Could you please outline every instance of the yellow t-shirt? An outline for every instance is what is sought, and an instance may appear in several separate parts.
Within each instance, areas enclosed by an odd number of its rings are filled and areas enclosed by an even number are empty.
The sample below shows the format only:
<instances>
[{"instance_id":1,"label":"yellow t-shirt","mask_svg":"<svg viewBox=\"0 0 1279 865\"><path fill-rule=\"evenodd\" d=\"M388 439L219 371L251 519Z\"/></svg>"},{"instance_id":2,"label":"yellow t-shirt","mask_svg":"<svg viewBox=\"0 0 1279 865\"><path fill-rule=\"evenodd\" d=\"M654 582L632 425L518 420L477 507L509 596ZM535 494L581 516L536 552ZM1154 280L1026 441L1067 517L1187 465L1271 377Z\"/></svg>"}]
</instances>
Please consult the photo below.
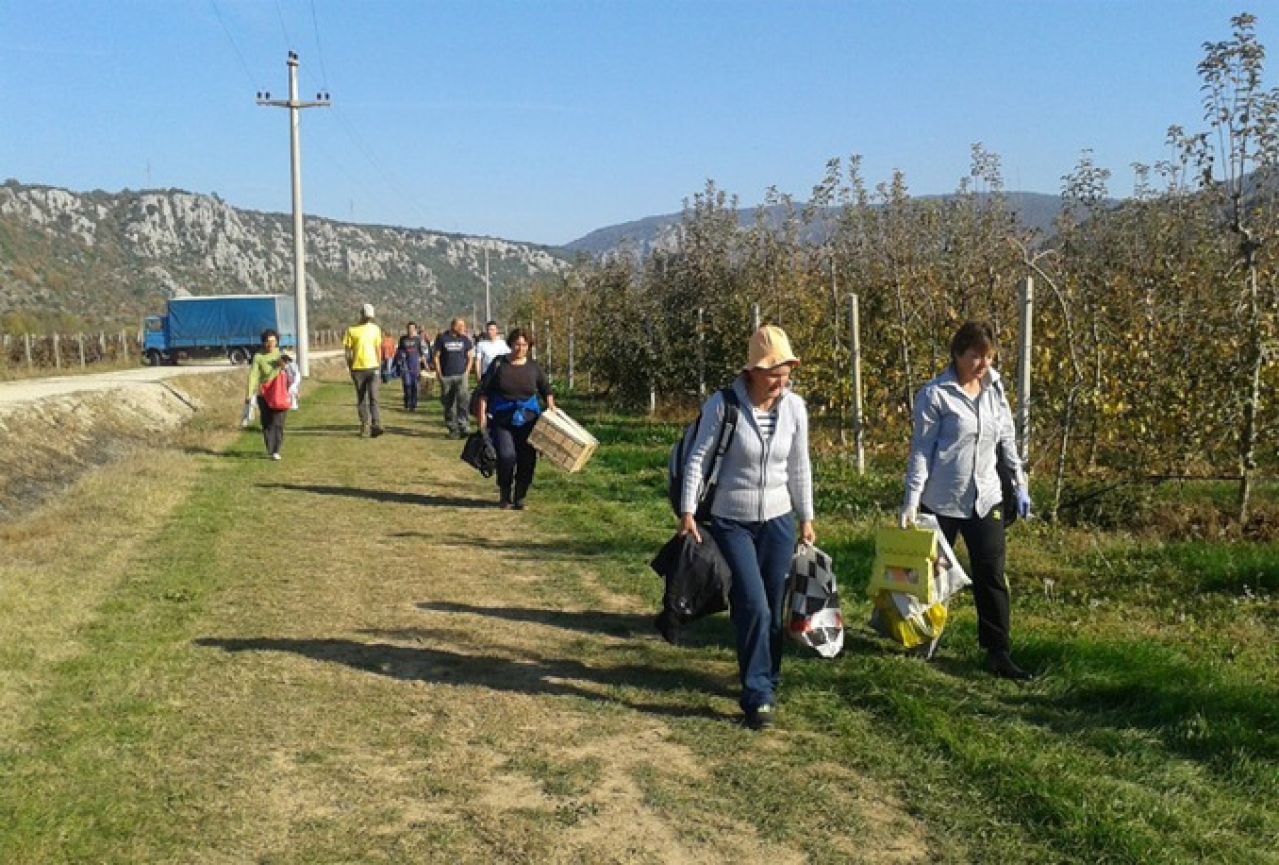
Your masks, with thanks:
<instances>
[{"instance_id":1,"label":"yellow t-shirt","mask_svg":"<svg viewBox=\"0 0 1279 865\"><path fill-rule=\"evenodd\" d=\"M382 335L381 329L374 322L367 322L362 324L348 327L343 340L344 349L351 353L353 360L351 367L354 371L380 368Z\"/></svg>"}]
</instances>

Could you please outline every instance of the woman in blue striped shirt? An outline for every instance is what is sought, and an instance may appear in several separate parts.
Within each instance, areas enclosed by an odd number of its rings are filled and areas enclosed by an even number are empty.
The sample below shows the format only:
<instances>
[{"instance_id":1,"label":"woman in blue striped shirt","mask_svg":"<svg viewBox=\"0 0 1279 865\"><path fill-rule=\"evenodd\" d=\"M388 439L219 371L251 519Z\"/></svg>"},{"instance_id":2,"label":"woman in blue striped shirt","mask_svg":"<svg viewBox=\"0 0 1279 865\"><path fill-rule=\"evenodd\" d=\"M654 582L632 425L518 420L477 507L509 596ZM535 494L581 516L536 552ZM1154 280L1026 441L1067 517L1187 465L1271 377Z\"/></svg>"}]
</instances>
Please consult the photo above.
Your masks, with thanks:
<instances>
[{"instance_id":1,"label":"woman in blue striped shirt","mask_svg":"<svg viewBox=\"0 0 1279 865\"><path fill-rule=\"evenodd\" d=\"M901 526L913 524L920 509L935 515L943 533L952 547L961 535L969 553L980 644L987 652L987 668L998 677L1029 680L1033 675L1019 667L1010 657L1010 617L1009 594L1005 576L1005 526L1002 511L1002 491L996 460L1003 459L1005 468L1016 480L1018 515L1027 517L1031 506L1025 476L1017 455L1014 424L999 375L992 365L996 347L993 329L984 322L967 322L958 329L951 342L951 363L944 372L923 386L915 396L911 448L906 477L906 492L900 519Z\"/></svg>"}]
</instances>

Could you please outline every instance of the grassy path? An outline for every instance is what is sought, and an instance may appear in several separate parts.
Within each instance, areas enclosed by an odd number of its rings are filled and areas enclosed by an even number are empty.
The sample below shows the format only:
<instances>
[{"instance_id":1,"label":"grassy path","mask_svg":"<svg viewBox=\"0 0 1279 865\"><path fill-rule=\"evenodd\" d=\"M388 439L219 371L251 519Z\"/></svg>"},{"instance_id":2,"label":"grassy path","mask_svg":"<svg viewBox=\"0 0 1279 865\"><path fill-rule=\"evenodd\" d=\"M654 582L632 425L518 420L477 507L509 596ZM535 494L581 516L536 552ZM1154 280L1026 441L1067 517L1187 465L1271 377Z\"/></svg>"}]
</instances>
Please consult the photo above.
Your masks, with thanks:
<instances>
[{"instance_id":1,"label":"grassy path","mask_svg":"<svg viewBox=\"0 0 1279 865\"><path fill-rule=\"evenodd\" d=\"M244 434L216 453L167 454L134 493L165 489L174 500L135 510L162 514L154 519L98 517L106 534L134 536L111 554L108 542L76 551L103 567L95 588L61 597L76 613L24 637L50 657L9 659L30 674L25 688L8 696L10 737L0 753L0 861L8 863L99 862L613 862L806 861L805 820L786 826L743 791L711 795L708 791L733 780L681 741L709 737L725 762L747 756L769 798L777 785L808 782L785 739L759 743L726 721L734 712L731 655L722 649L694 657L654 639L649 600L611 592L596 578L591 553L571 536L545 528L548 496L540 492L524 514L494 509L492 488L457 459L458 444L444 440L435 408L414 417L389 407L385 438L358 439L347 386L325 383L290 421L283 462L262 461L256 436ZM868 836L883 839L884 861L913 861L924 854L925 834L886 794L871 794L858 773L832 762L814 767L812 782L830 789L831 801L810 819L838 827L846 857ZM723 808L697 809L698 800L719 798ZM53 608L59 598L27 588Z\"/></svg>"},{"instance_id":2,"label":"grassy path","mask_svg":"<svg viewBox=\"0 0 1279 865\"><path fill-rule=\"evenodd\" d=\"M762 737L735 726L734 662L723 617L699 624L684 648L662 644L649 624L661 590L645 563L672 526L660 493L668 429L602 415L592 421L606 445L585 475L563 476L544 466L525 513L496 510L494 488L458 460L459 443L444 440L435 403L416 416L399 412L394 386L385 393L387 437L359 440L348 384L319 381L289 423L283 462L262 460L259 436L209 429L91 477L62 502L0 532L0 813L0 863L284 863L1127 862L1275 862L1279 692L1275 602L1266 595L1241 606L1228 587L1276 572L1272 554L1197 550L1202 599L1166 568L1190 552L1081 544L1077 537L1021 534L1012 561L1056 580L1063 598L1034 597L1019 572L1017 618L1027 659L1052 675L1024 689L977 672L971 608L962 604L942 661L924 666L866 637L856 581L867 565L872 518L828 517L818 527L844 578L849 649L836 663L788 657L780 728ZM824 474L818 512L833 513L836 489Z\"/></svg>"}]
</instances>

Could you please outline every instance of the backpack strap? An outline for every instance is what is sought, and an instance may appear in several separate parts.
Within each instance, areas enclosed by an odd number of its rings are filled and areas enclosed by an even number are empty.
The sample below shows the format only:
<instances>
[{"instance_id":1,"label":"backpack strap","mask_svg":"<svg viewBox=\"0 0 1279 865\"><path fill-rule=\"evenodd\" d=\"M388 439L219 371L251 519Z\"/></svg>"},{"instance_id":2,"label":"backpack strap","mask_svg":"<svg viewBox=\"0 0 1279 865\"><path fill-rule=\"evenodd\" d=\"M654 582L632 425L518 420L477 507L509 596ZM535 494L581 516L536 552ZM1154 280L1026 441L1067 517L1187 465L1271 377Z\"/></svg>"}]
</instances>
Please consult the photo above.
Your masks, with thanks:
<instances>
[{"instance_id":1,"label":"backpack strap","mask_svg":"<svg viewBox=\"0 0 1279 865\"><path fill-rule=\"evenodd\" d=\"M724 413L717 436L715 448L711 455L711 465L709 471L703 472L707 483L703 499L698 504L697 519L703 519L708 516L719 485L719 473L723 457L732 443L740 418L739 402L733 385L719 390L724 404Z\"/></svg>"}]
</instances>

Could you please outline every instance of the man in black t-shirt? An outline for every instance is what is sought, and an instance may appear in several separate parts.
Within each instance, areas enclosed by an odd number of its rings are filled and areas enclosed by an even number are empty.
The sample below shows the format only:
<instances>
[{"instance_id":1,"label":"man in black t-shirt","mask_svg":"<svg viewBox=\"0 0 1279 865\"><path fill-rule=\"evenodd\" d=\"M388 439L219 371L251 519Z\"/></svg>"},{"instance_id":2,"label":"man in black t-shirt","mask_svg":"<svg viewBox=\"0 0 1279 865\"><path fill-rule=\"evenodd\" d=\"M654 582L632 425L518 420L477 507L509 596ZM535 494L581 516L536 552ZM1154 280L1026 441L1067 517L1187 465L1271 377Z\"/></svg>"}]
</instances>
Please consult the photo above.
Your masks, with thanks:
<instances>
[{"instance_id":1,"label":"man in black t-shirt","mask_svg":"<svg viewBox=\"0 0 1279 865\"><path fill-rule=\"evenodd\" d=\"M434 366L441 385L441 400L444 408L445 422L450 438L461 438L469 433L469 379L474 363L474 344L467 334L466 321L456 317L448 330L440 334L434 345Z\"/></svg>"}]
</instances>

